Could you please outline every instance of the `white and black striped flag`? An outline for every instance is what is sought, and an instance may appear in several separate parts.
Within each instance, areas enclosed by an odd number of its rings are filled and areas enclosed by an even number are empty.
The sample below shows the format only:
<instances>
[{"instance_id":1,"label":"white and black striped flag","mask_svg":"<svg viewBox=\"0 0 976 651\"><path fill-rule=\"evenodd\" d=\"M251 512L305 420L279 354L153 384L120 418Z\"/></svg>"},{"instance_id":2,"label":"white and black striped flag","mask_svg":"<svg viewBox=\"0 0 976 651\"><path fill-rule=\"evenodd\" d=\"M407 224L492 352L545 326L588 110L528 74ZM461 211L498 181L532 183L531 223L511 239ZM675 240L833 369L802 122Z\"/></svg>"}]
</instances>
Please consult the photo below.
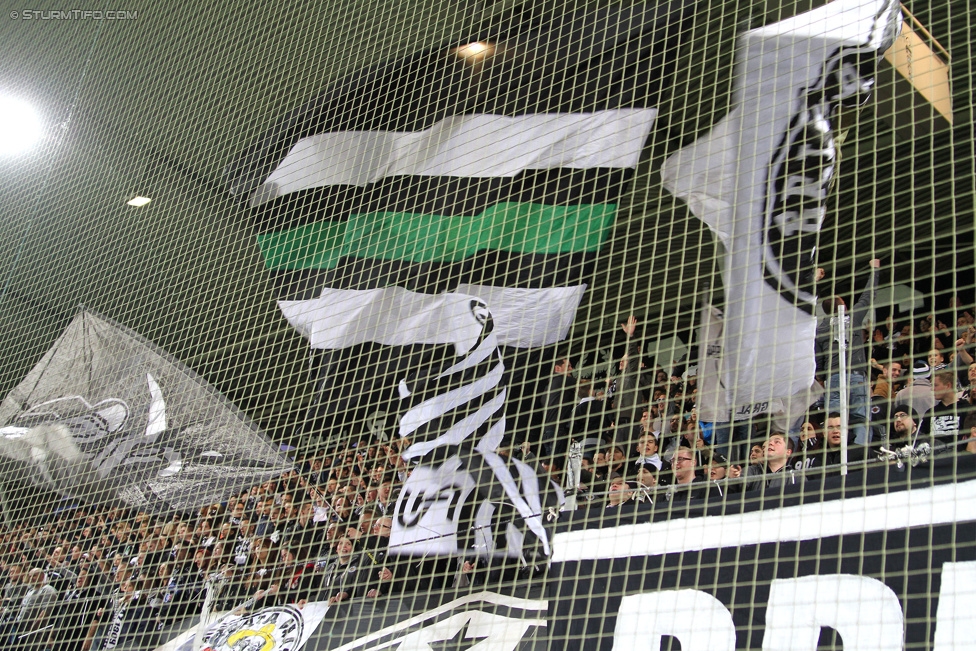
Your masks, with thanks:
<instances>
[{"instance_id":1,"label":"white and black striped flag","mask_svg":"<svg viewBox=\"0 0 976 651\"><path fill-rule=\"evenodd\" d=\"M675 1L565 14L546 24L521 24L500 35L476 35L348 74L317 97L283 117L225 170L229 190L251 204L259 246L280 300L318 297L323 288L357 290L397 286L423 293L454 291L460 285L496 286L492 308L497 314L507 297L500 288L540 289L581 285L613 223L619 202L635 169L657 114L656 104L674 55L684 3Z\"/></svg>"},{"instance_id":2,"label":"white and black striped flag","mask_svg":"<svg viewBox=\"0 0 976 651\"><path fill-rule=\"evenodd\" d=\"M466 38L347 75L283 119L225 170L230 191L248 203L258 230L258 243L284 315L321 353L322 390L311 421L318 432L360 431L377 414L400 414L398 433L412 442L405 455L417 463L401 495L391 546L409 554L453 554L474 547L486 554L518 554L523 536L532 534L548 551L540 515L548 493L529 466L496 454L503 435L511 434L512 390L533 384L520 357L564 339L572 323L594 260L612 228L618 206L656 119L658 98L675 54L685 2L677 0L574 13L513 27L507 33Z\"/></svg>"}]
</instances>

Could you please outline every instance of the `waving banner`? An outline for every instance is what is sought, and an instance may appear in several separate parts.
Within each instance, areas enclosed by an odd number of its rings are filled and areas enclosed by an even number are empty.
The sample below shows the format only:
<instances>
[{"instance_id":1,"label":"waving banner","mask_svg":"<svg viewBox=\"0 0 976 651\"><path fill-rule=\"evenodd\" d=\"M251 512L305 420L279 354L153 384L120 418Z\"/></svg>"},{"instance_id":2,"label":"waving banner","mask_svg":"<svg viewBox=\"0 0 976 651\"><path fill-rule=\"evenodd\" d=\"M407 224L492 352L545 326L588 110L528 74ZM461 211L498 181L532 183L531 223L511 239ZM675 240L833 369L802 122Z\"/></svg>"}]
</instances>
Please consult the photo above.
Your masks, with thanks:
<instances>
[{"instance_id":1,"label":"waving banner","mask_svg":"<svg viewBox=\"0 0 976 651\"><path fill-rule=\"evenodd\" d=\"M0 473L20 477L61 494L93 501L120 499L133 506L191 509L223 500L227 495L283 473L290 467L256 425L193 371L128 328L84 310L74 319L41 360L0 404Z\"/></svg>"},{"instance_id":2,"label":"waving banner","mask_svg":"<svg viewBox=\"0 0 976 651\"><path fill-rule=\"evenodd\" d=\"M806 13L743 34L738 41L735 88L736 106L707 135L668 158L661 170L663 186L687 203L693 214L707 224L725 248L723 279L725 293L724 328L721 345L729 403L736 421L769 411L774 398L787 398L810 387L814 374L816 245L836 171L835 121L842 107L854 109L869 99L878 62L893 42L901 24L899 6L890 0L838 0Z\"/></svg>"}]
</instances>

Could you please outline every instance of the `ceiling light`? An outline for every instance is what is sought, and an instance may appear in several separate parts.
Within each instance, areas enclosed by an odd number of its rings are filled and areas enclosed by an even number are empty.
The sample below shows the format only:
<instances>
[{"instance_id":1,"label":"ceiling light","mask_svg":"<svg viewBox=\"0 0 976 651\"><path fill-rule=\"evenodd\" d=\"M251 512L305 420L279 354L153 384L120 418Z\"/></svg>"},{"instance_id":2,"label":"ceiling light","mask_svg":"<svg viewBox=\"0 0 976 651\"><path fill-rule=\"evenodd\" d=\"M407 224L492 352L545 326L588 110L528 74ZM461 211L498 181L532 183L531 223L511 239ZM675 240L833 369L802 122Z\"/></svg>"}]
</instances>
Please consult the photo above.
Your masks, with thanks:
<instances>
[{"instance_id":1,"label":"ceiling light","mask_svg":"<svg viewBox=\"0 0 976 651\"><path fill-rule=\"evenodd\" d=\"M26 102L12 97L0 97L0 155L11 155L23 152L39 141L43 133L43 129L41 121L34 109Z\"/></svg>"},{"instance_id":2,"label":"ceiling light","mask_svg":"<svg viewBox=\"0 0 976 651\"><path fill-rule=\"evenodd\" d=\"M486 42L474 42L459 47L454 50L455 54L466 61L471 63L478 62L494 54L495 46Z\"/></svg>"},{"instance_id":3,"label":"ceiling light","mask_svg":"<svg viewBox=\"0 0 976 651\"><path fill-rule=\"evenodd\" d=\"M136 207L140 207L149 204L151 200L150 198L142 196L137 196L126 203L127 205Z\"/></svg>"}]
</instances>

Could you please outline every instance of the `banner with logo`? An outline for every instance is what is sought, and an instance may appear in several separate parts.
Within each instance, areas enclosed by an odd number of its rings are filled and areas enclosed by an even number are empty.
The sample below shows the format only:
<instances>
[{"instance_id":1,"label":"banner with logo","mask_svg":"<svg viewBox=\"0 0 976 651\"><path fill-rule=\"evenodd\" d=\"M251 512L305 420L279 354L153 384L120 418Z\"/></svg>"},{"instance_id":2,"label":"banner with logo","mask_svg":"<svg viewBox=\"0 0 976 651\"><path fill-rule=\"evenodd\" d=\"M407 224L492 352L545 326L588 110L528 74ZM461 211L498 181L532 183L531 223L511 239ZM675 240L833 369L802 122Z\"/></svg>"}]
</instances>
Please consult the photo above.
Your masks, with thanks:
<instances>
[{"instance_id":1,"label":"banner with logo","mask_svg":"<svg viewBox=\"0 0 976 651\"><path fill-rule=\"evenodd\" d=\"M387 603L371 602L352 604L338 614L339 619L327 626L323 625L307 646L307 651L379 651L385 649L400 651L458 650L470 648L479 651L541 650L546 649L547 601L541 598L519 597L482 590L418 612L410 600L396 600ZM541 584L528 592L541 596Z\"/></svg>"},{"instance_id":2,"label":"banner with logo","mask_svg":"<svg viewBox=\"0 0 976 651\"><path fill-rule=\"evenodd\" d=\"M247 616L225 615L215 624L208 627L203 639L202 651L229 651L233 649L257 649L261 651L362 651L425 651L475 648L480 651L542 651L546 648L547 602L543 597L543 583L522 587L520 596L488 591L477 591L436 604L436 599L427 595L403 598L354 600L331 608L324 602L311 602L299 609L293 606L266 608ZM155 651L192 651L197 627L188 622L183 626L191 626Z\"/></svg>"},{"instance_id":3,"label":"banner with logo","mask_svg":"<svg viewBox=\"0 0 976 651\"><path fill-rule=\"evenodd\" d=\"M724 325L722 344L726 387L736 421L769 411L774 398L786 398L808 388L813 380L816 294L814 284L817 244L837 166L835 128L840 110L854 110L867 101L874 88L877 64L894 41L901 24L898 4L890 0L836 0L805 13L744 33L737 39L734 107L708 134L672 155L661 167L662 185L687 204L692 213L708 225L724 248Z\"/></svg>"},{"instance_id":4,"label":"banner with logo","mask_svg":"<svg viewBox=\"0 0 976 651\"><path fill-rule=\"evenodd\" d=\"M366 651L422 651L472 648L481 651L610 651L660 649L664 638L674 638L683 651L750 649L768 651L814 650L833 643L848 650L899 651L906 648L944 650L970 648L976 624L976 477L976 454L900 468L880 463L842 478L804 479L801 473L787 475L783 485L739 494L711 483L705 499L686 502L675 496L608 509L602 504L561 517L548 575L498 585L420 592L398 598L354 599L330 608L317 601L301 607L268 608L246 616L228 615L206 630L204 650L244 649L261 641L277 651ZM188 630L159 650L190 651L194 630Z\"/></svg>"},{"instance_id":5,"label":"banner with logo","mask_svg":"<svg viewBox=\"0 0 976 651\"><path fill-rule=\"evenodd\" d=\"M246 614L235 611L221 615L217 621L207 626L200 638L200 651L299 651L304 646L329 610L329 602L309 602L300 607L293 605L272 606ZM155 651L194 651L199 624L190 628L160 647Z\"/></svg>"},{"instance_id":6,"label":"banner with logo","mask_svg":"<svg viewBox=\"0 0 976 651\"><path fill-rule=\"evenodd\" d=\"M27 481L61 494L94 502L118 499L136 507L189 510L225 499L231 493L276 477L291 467L278 450L246 415L189 368L132 330L104 317L82 310L32 370L0 403L0 476Z\"/></svg>"},{"instance_id":7,"label":"banner with logo","mask_svg":"<svg viewBox=\"0 0 976 651\"><path fill-rule=\"evenodd\" d=\"M420 370L401 380L397 388L401 404L399 435L412 443L401 453L404 460L415 465L396 501L390 542L390 554L413 556L450 556L476 553L479 557L503 556L549 556L549 544L543 516L546 505L557 508L563 497L557 486L517 459L502 456L497 452L506 431L504 366L492 315L481 301L470 301L466 306L467 320L479 325L479 337L463 359L447 361L443 366Z\"/></svg>"}]
</instances>

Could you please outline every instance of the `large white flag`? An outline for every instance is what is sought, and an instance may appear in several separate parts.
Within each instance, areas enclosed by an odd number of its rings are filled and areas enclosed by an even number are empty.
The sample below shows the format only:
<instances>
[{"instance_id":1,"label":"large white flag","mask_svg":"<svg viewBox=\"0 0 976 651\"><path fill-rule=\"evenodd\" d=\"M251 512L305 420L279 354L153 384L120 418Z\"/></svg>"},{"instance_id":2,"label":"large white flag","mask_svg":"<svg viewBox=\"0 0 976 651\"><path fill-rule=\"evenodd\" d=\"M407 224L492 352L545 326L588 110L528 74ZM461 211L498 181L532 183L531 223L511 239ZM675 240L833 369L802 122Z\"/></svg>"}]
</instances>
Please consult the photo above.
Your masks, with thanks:
<instances>
[{"instance_id":1,"label":"large white flag","mask_svg":"<svg viewBox=\"0 0 976 651\"><path fill-rule=\"evenodd\" d=\"M744 34L738 41L735 86L736 107L704 137L670 157L662 167L663 185L688 204L692 212L709 226L724 246L725 315L722 348L729 399L737 418L767 411L774 398L790 396L809 387L814 375L815 297L813 290L816 245L835 171L836 156L833 121L840 107L855 107L865 102L873 87L876 64L895 38L901 20L898 5L890 0L837 0L815 10Z\"/></svg>"}]
</instances>

